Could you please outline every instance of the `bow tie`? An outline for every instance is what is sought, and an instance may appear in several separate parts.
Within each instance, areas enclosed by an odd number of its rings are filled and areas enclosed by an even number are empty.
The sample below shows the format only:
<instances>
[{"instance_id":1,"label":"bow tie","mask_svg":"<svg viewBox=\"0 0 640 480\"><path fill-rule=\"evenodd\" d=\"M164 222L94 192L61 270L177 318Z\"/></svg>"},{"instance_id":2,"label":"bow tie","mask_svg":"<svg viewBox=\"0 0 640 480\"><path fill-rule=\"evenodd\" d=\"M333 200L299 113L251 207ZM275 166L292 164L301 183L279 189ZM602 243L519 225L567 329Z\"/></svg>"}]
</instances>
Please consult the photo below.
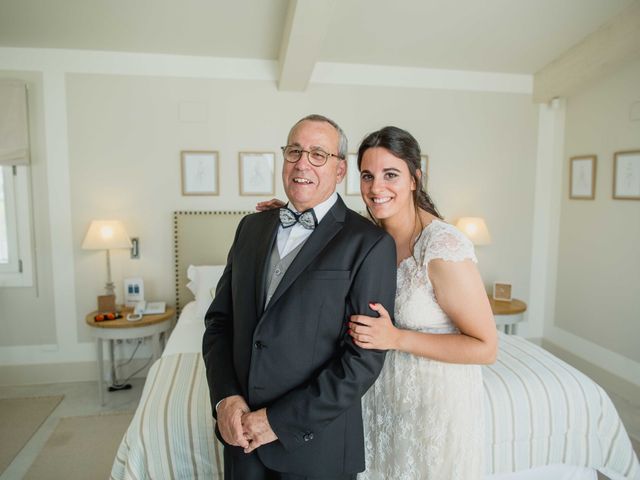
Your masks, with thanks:
<instances>
[{"instance_id":1,"label":"bow tie","mask_svg":"<svg viewBox=\"0 0 640 480\"><path fill-rule=\"evenodd\" d=\"M303 212L298 214L288 208L284 207L279 209L280 222L285 229L294 225L298 222L305 228L311 230L315 229L317 224L317 220L313 209L309 209Z\"/></svg>"}]
</instances>

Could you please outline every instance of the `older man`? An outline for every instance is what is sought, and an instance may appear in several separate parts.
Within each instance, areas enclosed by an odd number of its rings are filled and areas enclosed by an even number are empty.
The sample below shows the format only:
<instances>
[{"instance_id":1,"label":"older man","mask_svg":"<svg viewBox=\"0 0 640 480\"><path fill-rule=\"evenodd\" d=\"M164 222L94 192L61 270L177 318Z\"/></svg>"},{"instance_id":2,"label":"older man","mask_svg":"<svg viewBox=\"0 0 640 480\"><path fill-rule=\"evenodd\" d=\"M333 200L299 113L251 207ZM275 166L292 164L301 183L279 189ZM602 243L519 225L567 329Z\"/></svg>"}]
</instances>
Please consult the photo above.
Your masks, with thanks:
<instances>
[{"instance_id":1,"label":"older man","mask_svg":"<svg viewBox=\"0 0 640 480\"><path fill-rule=\"evenodd\" d=\"M368 303L377 301L393 312L396 283L396 256L394 243L390 236L356 213L348 209L334 190L346 173L347 139L336 122L319 115L310 115L297 122L291 130L285 147L282 179L289 202L288 207L249 215L241 221L213 302L205 317L206 330L203 340L203 352L218 435L225 445L225 478L239 480L351 479L365 467L360 399L380 373L385 352L361 349L354 345L347 333L346 322L352 314L373 314Z\"/></svg>"}]
</instances>

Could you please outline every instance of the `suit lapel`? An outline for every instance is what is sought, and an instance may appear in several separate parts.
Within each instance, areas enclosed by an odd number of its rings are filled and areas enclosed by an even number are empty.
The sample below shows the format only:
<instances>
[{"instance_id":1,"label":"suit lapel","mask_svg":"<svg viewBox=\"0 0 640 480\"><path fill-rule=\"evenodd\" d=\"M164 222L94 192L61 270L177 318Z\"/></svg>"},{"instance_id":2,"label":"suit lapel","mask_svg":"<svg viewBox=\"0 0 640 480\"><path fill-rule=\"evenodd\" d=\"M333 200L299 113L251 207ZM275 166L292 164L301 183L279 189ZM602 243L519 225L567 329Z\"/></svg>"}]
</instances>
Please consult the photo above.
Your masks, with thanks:
<instances>
[{"instance_id":1,"label":"suit lapel","mask_svg":"<svg viewBox=\"0 0 640 480\"><path fill-rule=\"evenodd\" d=\"M316 259L319 254L324 248L342 228L346 214L346 206L339 196L337 201L318 225L306 242L298 254L290 265L268 304L267 310L282 296L298 277L302 274L312 261Z\"/></svg>"},{"instance_id":2,"label":"suit lapel","mask_svg":"<svg viewBox=\"0 0 640 480\"><path fill-rule=\"evenodd\" d=\"M271 215L264 224L262 229L256 233L259 242L256 251L254 268L256 281L255 297L256 301L257 318L260 318L263 312L265 299L265 287L266 283L267 267L273 246L277 236L279 221L279 213L278 208L270 211Z\"/></svg>"}]
</instances>

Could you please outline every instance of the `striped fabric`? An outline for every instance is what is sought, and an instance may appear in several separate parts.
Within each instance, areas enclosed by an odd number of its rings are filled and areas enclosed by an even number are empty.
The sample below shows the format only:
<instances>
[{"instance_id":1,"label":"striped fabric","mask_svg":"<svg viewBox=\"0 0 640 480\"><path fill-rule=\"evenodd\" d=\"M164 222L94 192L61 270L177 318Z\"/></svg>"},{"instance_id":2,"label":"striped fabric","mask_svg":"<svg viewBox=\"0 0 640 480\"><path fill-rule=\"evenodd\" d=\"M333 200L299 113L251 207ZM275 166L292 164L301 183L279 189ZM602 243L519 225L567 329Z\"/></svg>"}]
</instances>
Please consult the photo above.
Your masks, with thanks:
<instances>
[{"instance_id":1,"label":"striped fabric","mask_svg":"<svg viewBox=\"0 0 640 480\"><path fill-rule=\"evenodd\" d=\"M613 405L604 391L584 375L544 350L519 337L500 335L500 350L496 364L484 368L486 431L486 474L515 472L546 465L565 464L589 467L600 471L612 479L638 480L640 469L629 439ZM197 353L180 353L161 358L150 370L136 414L120 445L111 474L113 480L222 478L222 447L215 438L202 356Z\"/></svg>"},{"instance_id":2,"label":"striped fabric","mask_svg":"<svg viewBox=\"0 0 640 480\"><path fill-rule=\"evenodd\" d=\"M486 429L486 473L501 473L519 471L546 465L564 464L588 467L598 470L613 480L640 478L640 468L628 436L611 401L603 389L583 374L543 349L518 336L501 335L499 352L496 364L483 368Z\"/></svg>"}]
</instances>

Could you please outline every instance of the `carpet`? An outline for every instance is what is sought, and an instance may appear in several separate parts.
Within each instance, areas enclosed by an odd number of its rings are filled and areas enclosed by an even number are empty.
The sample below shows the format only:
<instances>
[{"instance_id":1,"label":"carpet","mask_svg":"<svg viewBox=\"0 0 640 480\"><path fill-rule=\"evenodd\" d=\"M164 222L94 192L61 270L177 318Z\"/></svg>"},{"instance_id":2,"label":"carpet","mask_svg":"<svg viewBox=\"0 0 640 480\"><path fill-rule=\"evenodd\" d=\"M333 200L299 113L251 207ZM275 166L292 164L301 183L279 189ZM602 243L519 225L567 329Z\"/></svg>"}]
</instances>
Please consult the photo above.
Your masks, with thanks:
<instances>
[{"instance_id":1,"label":"carpet","mask_svg":"<svg viewBox=\"0 0 640 480\"><path fill-rule=\"evenodd\" d=\"M2 473L31 438L62 400L64 396L50 396L48 397L39 397L17 398L0 399L0 473Z\"/></svg>"},{"instance_id":2,"label":"carpet","mask_svg":"<svg viewBox=\"0 0 640 480\"><path fill-rule=\"evenodd\" d=\"M24 478L36 480L45 478L49 480L64 479L88 479L109 478L113 462L119 445L130 422L133 417L133 413L124 413L62 418Z\"/></svg>"}]
</instances>

